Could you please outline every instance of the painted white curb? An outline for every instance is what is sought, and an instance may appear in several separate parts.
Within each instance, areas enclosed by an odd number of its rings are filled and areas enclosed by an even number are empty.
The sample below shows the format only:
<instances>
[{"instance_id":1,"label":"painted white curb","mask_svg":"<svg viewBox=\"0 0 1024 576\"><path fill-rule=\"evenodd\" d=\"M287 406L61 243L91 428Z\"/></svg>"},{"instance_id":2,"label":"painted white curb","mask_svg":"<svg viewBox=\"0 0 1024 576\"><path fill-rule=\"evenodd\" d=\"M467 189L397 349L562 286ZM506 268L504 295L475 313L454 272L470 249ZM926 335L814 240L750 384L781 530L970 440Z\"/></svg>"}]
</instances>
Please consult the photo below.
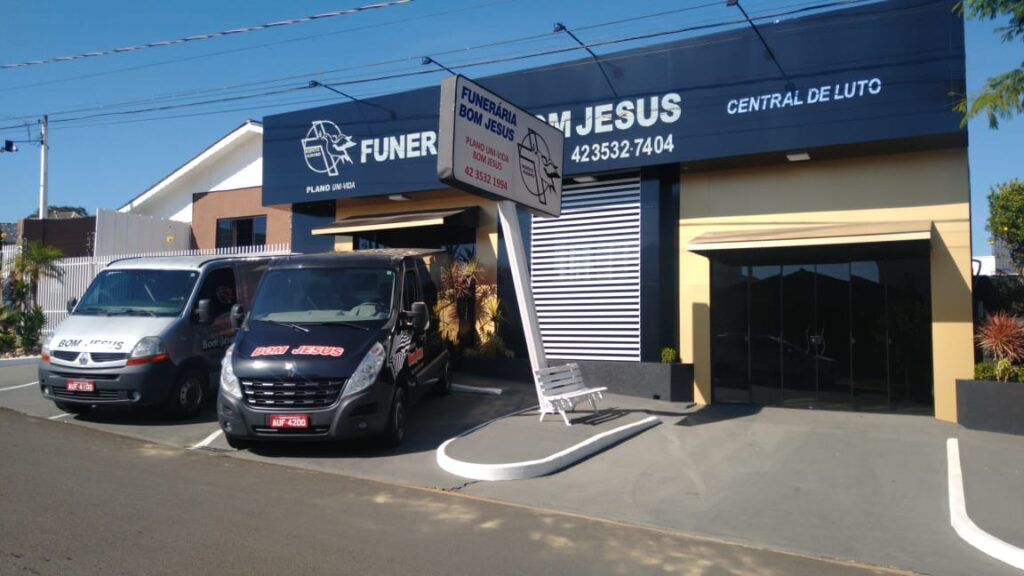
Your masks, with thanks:
<instances>
[{"instance_id":1,"label":"painted white curb","mask_svg":"<svg viewBox=\"0 0 1024 576\"><path fill-rule=\"evenodd\" d=\"M950 518L952 526L961 538L979 550L990 556L1024 571L1024 550L1008 543L980 529L969 517L966 510L964 491L959 452L958 440L954 438L948 438L947 445L949 495Z\"/></svg>"},{"instance_id":2,"label":"painted white curb","mask_svg":"<svg viewBox=\"0 0 1024 576\"><path fill-rule=\"evenodd\" d=\"M452 383L451 387L452 391L475 394L488 395L501 395L504 391L500 388L479 387Z\"/></svg>"},{"instance_id":3,"label":"painted white curb","mask_svg":"<svg viewBox=\"0 0 1024 576\"><path fill-rule=\"evenodd\" d=\"M0 359L0 367L9 367L14 366L34 364L38 362L40 358L39 356L30 356L26 357L8 358Z\"/></svg>"},{"instance_id":4,"label":"painted white curb","mask_svg":"<svg viewBox=\"0 0 1024 576\"><path fill-rule=\"evenodd\" d=\"M541 459L510 463L488 464L472 463L454 459L447 455L446 450L449 444L494 421L486 423L445 442L437 449L437 463L443 469L455 475L476 480L494 481L532 478L547 475L567 467L614 444L661 423L657 416L650 416L642 420L600 433L566 449ZM503 418L524 412L525 410L502 417Z\"/></svg>"}]
</instances>

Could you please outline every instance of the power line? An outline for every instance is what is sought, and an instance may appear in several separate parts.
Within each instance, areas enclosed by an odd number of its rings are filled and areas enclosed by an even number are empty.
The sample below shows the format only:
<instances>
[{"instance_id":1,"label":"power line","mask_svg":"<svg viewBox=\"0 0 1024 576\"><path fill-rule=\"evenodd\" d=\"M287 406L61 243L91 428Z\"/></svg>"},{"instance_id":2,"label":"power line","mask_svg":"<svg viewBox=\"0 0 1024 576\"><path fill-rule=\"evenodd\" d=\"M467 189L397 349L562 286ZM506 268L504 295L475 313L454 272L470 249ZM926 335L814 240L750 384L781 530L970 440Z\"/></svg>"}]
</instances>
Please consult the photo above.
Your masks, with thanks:
<instances>
[{"instance_id":1,"label":"power line","mask_svg":"<svg viewBox=\"0 0 1024 576\"><path fill-rule=\"evenodd\" d=\"M190 42L208 40L225 36L242 34L274 28L294 25L313 21L358 13L412 2L412 0L390 0L384 2L297 18L209 33L193 35L171 40L166 40L106 50L102 50L45 59L35 60L18 63L0 65L0 69L9 69L71 61L137 51L148 49L184 44Z\"/></svg>"},{"instance_id":2,"label":"power line","mask_svg":"<svg viewBox=\"0 0 1024 576\"><path fill-rule=\"evenodd\" d=\"M229 93L237 90L245 93L246 88L292 80L314 77L324 77L324 75L350 71L418 60L419 56L408 56L394 59L328 70L308 72L270 79L211 88L177 92L146 98L51 112L50 116L97 110L164 101L185 100L201 97L205 94L218 93ZM596 23L578 27L577 30L588 30L706 8L721 5L720 1L688 7ZM557 37L558 33L548 32L491 42L468 47L447 50L434 53L441 56L462 53L494 47L530 42L540 39ZM19 117L9 117L13 119L35 119L39 114L32 114ZM791 4L784 7L805 6L815 2L805 2ZM340 31L345 32L380 26L373 25ZM141 67L173 63L177 61L165 61ZM205 57L205 55L177 60L179 62ZM423 17L433 17L447 14L449 12L440 12ZM501 3L506 0L481 4L479 7ZM314 35L307 38L331 35L340 32L332 32L327 34ZM238 51L233 50L213 54L217 55ZM283 42L274 42L263 46L277 45ZM282 41L289 42L301 40L301 38Z\"/></svg>"},{"instance_id":3,"label":"power line","mask_svg":"<svg viewBox=\"0 0 1024 576\"><path fill-rule=\"evenodd\" d=\"M454 65L453 68L470 68L499 63L503 63L588 49L595 47L613 45L696 31L701 31L725 26L745 24L746 19L732 19L637 35L589 43L578 46L565 47L522 54L499 57ZM51 120L50 124L75 122L98 118L148 113L258 98L309 89L309 84L294 86L252 94L247 94L179 104L173 104L137 109L106 112L69 118ZM363 84L436 73L437 69L421 69L362 78L330 82L334 86ZM754 20L776 18L806 11L831 7L872 2L877 0L835 0L791 10L755 16ZM579 66L580 62L566 62L561 66ZM1 126L0 129L7 129L21 126ZM405 61L412 58L404 58L397 61ZM653 47L654 51L664 48Z\"/></svg>"}]
</instances>

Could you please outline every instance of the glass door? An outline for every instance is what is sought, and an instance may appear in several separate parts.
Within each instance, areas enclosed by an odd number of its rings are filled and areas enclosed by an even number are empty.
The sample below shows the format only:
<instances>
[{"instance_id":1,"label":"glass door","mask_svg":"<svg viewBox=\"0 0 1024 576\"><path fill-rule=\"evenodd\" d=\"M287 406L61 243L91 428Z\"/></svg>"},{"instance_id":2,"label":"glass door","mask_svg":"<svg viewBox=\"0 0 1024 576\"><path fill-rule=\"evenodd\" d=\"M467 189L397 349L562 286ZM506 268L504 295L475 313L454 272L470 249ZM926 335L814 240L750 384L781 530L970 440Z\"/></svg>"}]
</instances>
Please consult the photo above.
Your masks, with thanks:
<instances>
[{"instance_id":1,"label":"glass door","mask_svg":"<svg viewBox=\"0 0 1024 576\"><path fill-rule=\"evenodd\" d=\"M788 265L782 267L782 404L803 407L813 406L817 399L817 382L819 345L817 345L818 324L816 316L817 277L814 264Z\"/></svg>"}]
</instances>

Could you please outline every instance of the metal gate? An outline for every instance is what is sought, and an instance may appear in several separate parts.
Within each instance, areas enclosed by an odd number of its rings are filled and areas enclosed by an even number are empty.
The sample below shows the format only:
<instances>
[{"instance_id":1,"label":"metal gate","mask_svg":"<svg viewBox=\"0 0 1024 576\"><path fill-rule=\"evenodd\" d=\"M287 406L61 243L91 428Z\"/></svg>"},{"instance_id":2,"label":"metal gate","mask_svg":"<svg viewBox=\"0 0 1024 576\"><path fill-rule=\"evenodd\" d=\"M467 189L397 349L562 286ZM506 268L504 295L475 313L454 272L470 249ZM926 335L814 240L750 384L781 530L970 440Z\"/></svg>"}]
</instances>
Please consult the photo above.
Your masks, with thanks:
<instances>
[{"instance_id":1,"label":"metal gate","mask_svg":"<svg viewBox=\"0 0 1024 576\"><path fill-rule=\"evenodd\" d=\"M566 184L563 189L562 212L559 218L533 217L531 257L531 283L546 357L552 359L640 361L640 183L638 175L590 184Z\"/></svg>"}]
</instances>

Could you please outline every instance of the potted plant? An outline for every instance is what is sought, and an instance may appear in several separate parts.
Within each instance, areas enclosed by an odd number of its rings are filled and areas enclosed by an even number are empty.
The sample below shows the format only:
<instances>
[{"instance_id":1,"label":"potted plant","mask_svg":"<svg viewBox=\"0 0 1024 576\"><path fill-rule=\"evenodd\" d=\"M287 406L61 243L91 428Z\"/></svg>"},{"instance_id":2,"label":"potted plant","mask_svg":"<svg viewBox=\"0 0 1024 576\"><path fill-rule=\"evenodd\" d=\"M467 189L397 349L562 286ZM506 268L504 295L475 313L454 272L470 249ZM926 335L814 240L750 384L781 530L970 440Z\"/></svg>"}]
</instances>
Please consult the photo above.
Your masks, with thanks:
<instances>
[{"instance_id":1,"label":"potted plant","mask_svg":"<svg viewBox=\"0 0 1024 576\"><path fill-rule=\"evenodd\" d=\"M1000 311L988 315L979 326L975 338L977 345L984 355L984 360L975 366L974 380L957 380L957 402L958 422L968 428L1024 435L1024 346L1024 324L1020 317Z\"/></svg>"}]
</instances>

